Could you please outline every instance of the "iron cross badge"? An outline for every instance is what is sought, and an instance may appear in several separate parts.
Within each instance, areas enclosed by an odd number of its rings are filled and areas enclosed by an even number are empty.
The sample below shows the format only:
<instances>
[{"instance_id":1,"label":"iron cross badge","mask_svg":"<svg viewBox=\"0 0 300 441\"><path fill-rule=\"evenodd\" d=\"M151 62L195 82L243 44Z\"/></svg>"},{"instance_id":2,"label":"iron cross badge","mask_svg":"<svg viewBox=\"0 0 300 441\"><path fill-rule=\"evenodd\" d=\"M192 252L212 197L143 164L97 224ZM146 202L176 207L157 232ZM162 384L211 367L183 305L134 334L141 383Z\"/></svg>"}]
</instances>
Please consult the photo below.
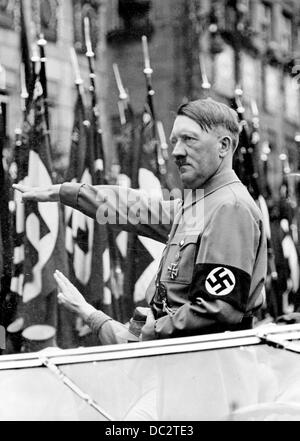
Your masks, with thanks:
<instances>
[{"instance_id":1,"label":"iron cross badge","mask_svg":"<svg viewBox=\"0 0 300 441\"><path fill-rule=\"evenodd\" d=\"M171 263L171 264L168 268L169 275L172 280L175 280L177 278L179 270L178 267L178 263Z\"/></svg>"}]
</instances>

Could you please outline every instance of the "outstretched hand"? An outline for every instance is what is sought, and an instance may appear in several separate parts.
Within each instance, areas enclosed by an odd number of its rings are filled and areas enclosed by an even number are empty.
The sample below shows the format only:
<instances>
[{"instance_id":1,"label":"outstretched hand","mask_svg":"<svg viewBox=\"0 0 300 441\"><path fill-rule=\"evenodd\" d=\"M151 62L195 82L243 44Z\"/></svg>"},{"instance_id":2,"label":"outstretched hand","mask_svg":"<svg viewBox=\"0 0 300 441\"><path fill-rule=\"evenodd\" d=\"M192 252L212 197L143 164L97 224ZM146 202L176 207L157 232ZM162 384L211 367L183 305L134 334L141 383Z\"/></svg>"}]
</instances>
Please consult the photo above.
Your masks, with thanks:
<instances>
[{"instance_id":1,"label":"outstretched hand","mask_svg":"<svg viewBox=\"0 0 300 441\"><path fill-rule=\"evenodd\" d=\"M20 184L13 184L13 188L18 191L22 194L22 201L50 202L55 202L59 201L59 193L61 184L57 184L46 187L33 187L27 186Z\"/></svg>"},{"instance_id":2,"label":"outstretched hand","mask_svg":"<svg viewBox=\"0 0 300 441\"><path fill-rule=\"evenodd\" d=\"M89 317L88 316L96 310L93 306L86 302L86 301L82 295L77 289L60 271L56 270L54 276L60 290L58 297L58 301L69 310L76 313L85 320Z\"/></svg>"}]
</instances>

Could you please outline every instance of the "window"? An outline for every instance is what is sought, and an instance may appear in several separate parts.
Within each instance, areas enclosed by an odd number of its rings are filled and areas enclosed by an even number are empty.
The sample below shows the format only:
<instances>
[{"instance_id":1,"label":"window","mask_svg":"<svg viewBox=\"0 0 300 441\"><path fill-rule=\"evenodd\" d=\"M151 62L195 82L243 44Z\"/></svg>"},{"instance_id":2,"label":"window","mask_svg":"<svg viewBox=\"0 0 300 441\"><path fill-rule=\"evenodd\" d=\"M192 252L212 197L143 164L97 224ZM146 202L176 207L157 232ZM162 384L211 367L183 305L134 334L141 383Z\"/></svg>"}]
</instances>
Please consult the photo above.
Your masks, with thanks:
<instances>
[{"instance_id":1,"label":"window","mask_svg":"<svg viewBox=\"0 0 300 441\"><path fill-rule=\"evenodd\" d=\"M149 18L149 15L151 4L150 0L119 0L119 16L123 19L125 27L144 26L147 22Z\"/></svg>"},{"instance_id":2,"label":"window","mask_svg":"<svg viewBox=\"0 0 300 441\"><path fill-rule=\"evenodd\" d=\"M285 146L287 151L288 157L289 166L290 166L292 172L294 172L298 170L299 162L299 155L298 146L293 136L286 136L285 139Z\"/></svg>"},{"instance_id":3,"label":"window","mask_svg":"<svg viewBox=\"0 0 300 441\"><path fill-rule=\"evenodd\" d=\"M249 0L237 0L236 6L237 12L237 30L241 32L242 32L246 31L250 24L250 4Z\"/></svg>"},{"instance_id":4,"label":"window","mask_svg":"<svg viewBox=\"0 0 300 441\"><path fill-rule=\"evenodd\" d=\"M0 26L6 28L13 28L14 22L14 6L12 1L10 0L1 0L0 3Z\"/></svg>"},{"instance_id":5,"label":"window","mask_svg":"<svg viewBox=\"0 0 300 441\"><path fill-rule=\"evenodd\" d=\"M292 49L293 29L293 27L292 18L289 16L283 13L281 17L281 39L280 43L283 50L289 53Z\"/></svg>"},{"instance_id":6,"label":"window","mask_svg":"<svg viewBox=\"0 0 300 441\"><path fill-rule=\"evenodd\" d=\"M300 21L296 27L295 25L295 36L294 45L295 47L293 49L298 52L300 48Z\"/></svg>"},{"instance_id":7,"label":"window","mask_svg":"<svg viewBox=\"0 0 300 441\"><path fill-rule=\"evenodd\" d=\"M123 41L127 39L139 39L143 35L150 36L153 31L153 26L150 18L150 14L152 6L152 2L149 0L113 0L109 7L109 26L107 35L108 41Z\"/></svg>"},{"instance_id":8,"label":"window","mask_svg":"<svg viewBox=\"0 0 300 441\"><path fill-rule=\"evenodd\" d=\"M277 113L281 110L282 104L281 80L280 70L273 66L267 65L264 72L264 101L265 109L270 113Z\"/></svg>"},{"instance_id":9,"label":"window","mask_svg":"<svg viewBox=\"0 0 300 441\"><path fill-rule=\"evenodd\" d=\"M241 53L241 77L243 89L245 94L243 99L248 99L250 98L255 99L259 96L260 90L259 92L260 85L258 80L259 80L261 74L260 69L260 64L257 59L245 52Z\"/></svg>"},{"instance_id":10,"label":"window","mask_svg":"<svg viewBox=\"0 0 300 441\"><path fill-rule=\"evenodd\" d=\"M235 56L233 48L229 45L224 45L224 50L218 54L215 58L214 69L214 86L217 92L224 96L231 97L233 96L235 84Z\"/></svg>"},{"instance_id":11,"label":"window","mask_svg":"<svg viewBox=\"0 0 300 441\"><path fill-rule=\"evenodd\" d=\"M232 0L228 0L226 5L225 12L225 29L230 32L234 31L236 28L237 13L235 7L234 3Z\"/></svg>"},{"instance_id":12,"label":"window","mask_svg":"<svg viewBox=\"0 0 300 441\"><path fill-rule=\"evenodd\" d=\"M57 37L57 11L58 5L57 0L43 0L41 3L41 25L42 31L47 39L51 41L56 41Z\"/></svg>"},{"instance_id":13,"label":"window","mask_svg":"<svg viewBox=\"0 0 300 441\"><path fill-rule=\"evenodd\" d=\"M227 31L236 31L243 32L247 30L250 25L252 9L253 9L250 0L228 0L226 4L225 11L224 10L226 24L225 26ZM218 4L219 7L219 1Z\"/></svg>"},{"instance_id":14,"label":"window","mask_svg":"<svg viewBox=\"0 0 300 441\"><path fill-rule=\"evenodd\" d=\"M300 114L299 103L299 91L297 87L297 83L293 79L291 76L286 75L284 78L284 96L285 114L285 118L291 122L297 124L299 121Z\"/></svg>"},{"instance_id":15,"label":"window","mask_svg":"<svg viewBox=\"0 0 300 441\"><path fill-rule=\"evenodd\" d=\"M266 175L267 183L273 195L278 195L282 180L282 175L281 162L279 158L278 149L277 138L277 134L274 130L268 129L268 143L270 150L267 159Z\"/></svg>"},{"instance_id":16,"label":"window","mask_svg":"<svg viewBox=\"0 0 300 441\"><path fill-rule=\"evenodd\" d=\"M110 32L114 31L120 28L121 23L119 22L121 21L120 16L118 11L119 1L120 0L110 0L112 1L108 2L107 9L107 31Z\"/></svg>"},{"instance_id":17,"label":"window","mask_svg":"<svg viewBox=\"0 0 300 441\"><path fill-rule=\"evenodd\" d=\"M272 7L270 4L266 3L260 3L259 8L259 14L258 14L260 21L260 27L259 31L262 35L262 36L267 42L271 41L273 36L272 23Z\"/></svg>"},{"instance_id":18,"label":"window","mask_svg":"<svg viewBox=\"0 0 300 441\"><path fill-rule=\"evenodd\" d=\"M98 41L99 25L103 16L99 17L99 10L101 14L105 13L103 8L101 8L96 0L90 1L80 0L76 0L73 2L74 24L74 38L75 48L79 51L84 52L86 51L84 31L84 18L87 17L89 18L90 26L90 36L93 50L95 50Z\"/></svg>"},{"instance_id":19,"label":"window","mask_svg":"<svg viewBox=\"0 0 300 441\"><path fill-rule=\"evenodd\" d=\"M43 33L46 39L55 42L57 38L57 18L58 0L44 0L38 1L36 0L32 2L32 16L36 27L37 35Z\"/></svg>"}]
</instances>

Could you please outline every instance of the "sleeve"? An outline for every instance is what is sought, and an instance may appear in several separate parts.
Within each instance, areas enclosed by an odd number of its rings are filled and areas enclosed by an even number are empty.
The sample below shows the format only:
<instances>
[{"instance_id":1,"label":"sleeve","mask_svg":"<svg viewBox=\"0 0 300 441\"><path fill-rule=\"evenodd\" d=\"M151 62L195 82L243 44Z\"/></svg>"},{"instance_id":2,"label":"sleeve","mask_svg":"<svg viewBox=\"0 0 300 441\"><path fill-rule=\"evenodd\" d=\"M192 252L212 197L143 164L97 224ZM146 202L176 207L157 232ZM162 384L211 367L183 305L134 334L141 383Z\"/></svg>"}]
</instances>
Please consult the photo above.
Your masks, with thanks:
<instances>
[{"instance_id":1,"label":"sleeve","mask_svg":"<svg viewBox=\"0 0 300 441\"><path fill-rule=\"evenodd\" d=\"M60 201L64 204L72 207L95 219L101 224L109 223L114 229L132 232L163 242L167 240L175 214L181 205L178 199L169 201L165 201L161 199L149 197L144 191L129 189L124 187L104 185L102 186L93 186L86 184L63 183L60 189Z\"/></svg>"},{"instance_id":2,"label":"sleeve","mask_svg":"<svg viewBox=\"0 0 300 441\"><path fill-rule=\"evenodd\" d=\"M116 344L121 343L126 343L127 341L125 334L128 331L126 326L119 322L114 320L110 317L101 311L95 311L87 318L86 322L93 332L97 335L99 340L102 345Z\"/></svg>"},{"instance_id":3,"label":"sleeve","mask_svg":"<svg viewBox=\"0 0 300 441\"><path fill-rule=\"evenodd\" d=\"M240 323L245 313L249 297L251 279L261 235L258 224L248 208L237 203L223 204L214 214L209 224L204 230L194 268L192 281L189 294L189 301L177 309L175 313L160 318L142 329L142 340L147 340L217 332Z\"/></svg>"}]
</instances>

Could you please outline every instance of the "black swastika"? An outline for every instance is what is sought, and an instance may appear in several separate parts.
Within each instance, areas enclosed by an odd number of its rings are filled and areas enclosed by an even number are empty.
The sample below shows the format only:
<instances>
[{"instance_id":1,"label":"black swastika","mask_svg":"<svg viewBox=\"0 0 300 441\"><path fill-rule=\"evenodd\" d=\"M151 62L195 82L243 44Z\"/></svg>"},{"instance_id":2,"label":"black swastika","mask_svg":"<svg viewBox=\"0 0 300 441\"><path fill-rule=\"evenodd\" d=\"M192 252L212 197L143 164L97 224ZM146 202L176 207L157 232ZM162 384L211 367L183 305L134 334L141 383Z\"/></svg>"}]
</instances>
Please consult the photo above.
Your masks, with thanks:
<instances>
[{"instance_id":1,"label":"black swastika","mask_svg":"<svg viewBox=\"0 0 300 441\"><path fill-rule=\"evenodd\" d=\"M234 281L230 278L229 274L227 273L222 276L223 275L220 274L224 272L224 268L221 268L213 274L216 280L215 282L210 278L207 279L207 283L209 284L216 294L218 294L229 287L225 283L226 280L230 286L234 285ZM219 284L219 288L215 289Z\"/></svg>"}]
</instances>

